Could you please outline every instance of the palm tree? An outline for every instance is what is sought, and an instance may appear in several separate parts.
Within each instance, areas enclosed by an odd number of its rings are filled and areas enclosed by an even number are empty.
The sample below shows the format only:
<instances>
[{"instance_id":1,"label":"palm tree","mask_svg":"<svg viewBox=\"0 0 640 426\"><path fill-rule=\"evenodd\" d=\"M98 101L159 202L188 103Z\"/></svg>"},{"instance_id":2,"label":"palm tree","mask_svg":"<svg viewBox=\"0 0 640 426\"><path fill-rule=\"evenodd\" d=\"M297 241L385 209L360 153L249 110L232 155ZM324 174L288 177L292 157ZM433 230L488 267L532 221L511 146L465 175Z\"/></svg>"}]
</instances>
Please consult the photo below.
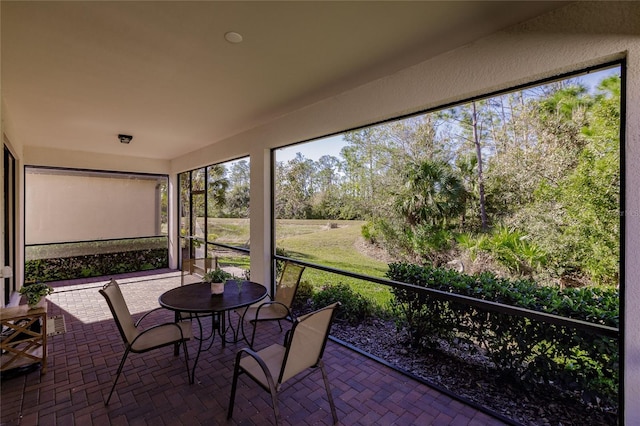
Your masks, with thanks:
<instances>
[{"instance_id":1,"label":"palm tree","mask_svg":"<svg viewBox=\"0 0 640 426\"><path fill-rule=\"evenodd\" d=\"M409 225L413 227L417 225L426 224L440 228L445 228L448 221L463 212L465 207L466 192L463 183L454 173L450 166L442 161L426 160L420 163L411 163L406 169L404 191L396 200L396 206Z\"/></svg>"}]
</instances>

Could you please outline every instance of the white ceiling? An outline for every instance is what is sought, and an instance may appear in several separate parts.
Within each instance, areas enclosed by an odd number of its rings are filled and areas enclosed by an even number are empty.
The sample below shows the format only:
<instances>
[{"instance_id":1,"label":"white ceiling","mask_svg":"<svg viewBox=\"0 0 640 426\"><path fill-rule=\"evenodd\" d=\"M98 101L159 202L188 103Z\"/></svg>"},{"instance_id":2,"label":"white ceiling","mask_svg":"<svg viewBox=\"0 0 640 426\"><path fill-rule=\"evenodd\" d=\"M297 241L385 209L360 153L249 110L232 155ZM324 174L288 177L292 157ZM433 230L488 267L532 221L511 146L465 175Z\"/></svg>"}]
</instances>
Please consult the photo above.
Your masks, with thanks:
<instances>
[{"instance_id":1,"label":"white ceiling","mask_svg":"<svg viewBox=\"0 0 640 426\"><path fill-rule=\"evenodd\" d=\"M391 73L560 6L562 2L482 1L342 2L229 2L195 1L41 2L1 1L1 84L4 115L24 145L161 159L172 159L269 121L288 112ZM223 39L226 31L237 31L245 37L241 44L230 44ZM119 144L117 133L134 135L131 145Z\"/></svg>"}]
</instances>

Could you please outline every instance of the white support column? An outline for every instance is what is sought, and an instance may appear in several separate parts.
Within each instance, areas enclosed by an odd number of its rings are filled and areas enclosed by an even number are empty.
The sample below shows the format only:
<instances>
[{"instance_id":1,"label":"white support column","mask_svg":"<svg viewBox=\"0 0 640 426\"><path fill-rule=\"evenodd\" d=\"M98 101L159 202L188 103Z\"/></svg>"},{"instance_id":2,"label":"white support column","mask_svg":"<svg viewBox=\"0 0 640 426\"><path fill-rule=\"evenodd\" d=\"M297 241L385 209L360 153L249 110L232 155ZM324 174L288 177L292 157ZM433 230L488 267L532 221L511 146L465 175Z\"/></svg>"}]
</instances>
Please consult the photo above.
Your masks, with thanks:
<instances>
[{"instance_id":1,"label":"white support column","mask_svg":"<svg viewBox=\"0 0 640 426\"><path fill-rule=\"evenodd\" d=\"M179 225L180 215L178 210L179 202L179 191L177 174L171 173L168 179L168 187L167 191L168 203L168 261L170 269L177 269L179 265L180 247L180 241L179 234L180 230Z\"/></svg>"},{"instance_id":2,"label":"white support column","mask_svg":"<svg viewBox=\"0 0 640 426\"><path fill-rule=\"evenodd\" d=\"M624 264L625 268L625 295L624 304L625 314L620 326L624 331L625 352L624 377L624 412L623 423L628 425L640 423L640 355L640 257L638 253L640 246L640 177L637 166L640 162L640 42L630 46L627 55L627 74L625 144L625 198L624 220L626 229L624 234L625 244Z\"/></svg>"},{"instance_id":3,"label":"white support column","mask_svg":"<svg viewBox=\"0 0 640 426\"><path fill-rule=\"evenodd\" d=\"M265 285L270 292L271 286L271 241L272 237L271 216L271 163L270 150L257 146L250 153L250 230L251 252L250 260L251 280Z\"/></svg>"}]
</instances>

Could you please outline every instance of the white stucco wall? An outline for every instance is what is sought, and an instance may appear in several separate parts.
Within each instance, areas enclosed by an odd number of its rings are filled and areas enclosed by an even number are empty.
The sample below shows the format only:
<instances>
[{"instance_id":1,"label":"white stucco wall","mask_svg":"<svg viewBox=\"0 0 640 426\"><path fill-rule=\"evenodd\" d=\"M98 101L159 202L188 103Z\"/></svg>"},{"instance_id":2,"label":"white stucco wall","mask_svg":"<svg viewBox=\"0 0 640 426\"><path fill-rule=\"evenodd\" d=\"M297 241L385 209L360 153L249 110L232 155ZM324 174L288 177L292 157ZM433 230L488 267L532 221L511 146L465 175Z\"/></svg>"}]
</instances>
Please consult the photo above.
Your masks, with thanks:
<instances>
[{"instance_id":1,"label":"white stucco wall","mask_svg":"<svg viewBox=\"0 0 640 426\"><path fill-rule=\"evenodd\" d=\"M24 147L24 164L31 166L43 166L108 171L115 171L160 174L169 174L170 170L170 162L165 160L161 160L133 157L90 153L78 151L70 151L47 148L36 147L28 145Z\"/></svg>"},{"instance_id":2,"label":"white stucco wall","mask_svg":"<svg viewBox=\"0 0 640 426\"><path fill-rule=\"evenodd\" d=\"M628 68L627 83L625 159L626 205L624 244L624 302L625 314L622 325L625 334L624 409L625 425L640 424L640 289L640 200L640 173L635 165L640 162L640 2L576 2L553 12L394 74L320 102L274 121L173 161L172 172L178 172L217 161L240 157L249 153L260 156L262 152L254 147L272 148L334 133L362 125L472 97L622 58L626 58ZM267 197L255 200L252 184L251 235L269 235L268 226L263 219L269 208ZM252 179L264 173L263 158L251 157Z\"/></svg>"},{"instance_id":3,"label":"white stucco wall","mask_svg":"<svg viewBox=\"0 0 640 426\"><path fill-rule=\"evenodd\" d=\"M141 237L159 235L159 207L156 188L158 184L158 179L147 179L79 174L63 174L35 168L36 171L27 173L25 179L25 240L26 244L36 244Z\"/></svg>"}]
</instances>

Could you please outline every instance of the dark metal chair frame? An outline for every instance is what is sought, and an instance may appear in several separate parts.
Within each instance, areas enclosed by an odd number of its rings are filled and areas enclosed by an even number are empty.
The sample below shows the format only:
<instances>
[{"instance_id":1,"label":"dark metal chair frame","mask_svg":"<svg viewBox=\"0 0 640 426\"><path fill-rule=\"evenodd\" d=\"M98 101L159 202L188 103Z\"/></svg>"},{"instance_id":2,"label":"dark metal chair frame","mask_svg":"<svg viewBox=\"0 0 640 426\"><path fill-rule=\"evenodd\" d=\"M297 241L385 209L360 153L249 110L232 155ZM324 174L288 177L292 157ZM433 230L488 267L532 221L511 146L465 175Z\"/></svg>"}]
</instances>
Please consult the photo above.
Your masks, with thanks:
<instances>
[{"instance_id":1,"label":"dark metal chair frame","mask_svg":"<svg viewBox=\"0 0 640 426\"><path fill-rule=\"evenodd\" d=\"M334 401L331 392L327 373L322 359L329 333L330 328L341 303L337 302L319 310L303 316L295 320L293 326L285 335L284 346L284 356L280 365L278 378L273 377L266 363L260 355L272 353L271 348L282 349L279 345L274 345L257 352L247 348L241 349L236 356L229 407L228 406L227 420L232 418L237 387L238 377L244 373L265 390L270 393L277 425L281 424L280 414L277 395L280 391L284 382L295 377L297 383L319 369L321 371L334 423L338 424L338 420ZM305 349L298 346L292 350L292 344L299 325L326 310L332 310L331 316L326 325L326 329L322 331L322 343L314 363L304 368L298 373L283 380L289 361L294 365L298 356L297 351ZM266 385L240 365L244 355L253 358L258 364L267 381ZM309 367L312 369L299 377L296 377Z\"/></svg>"},{"instance_id":2,"label":"dark metal chair frame","mask_svg":"<svg viewBox=\"0 0 640 426\"><path fill-rule=\"evenodd\" d=\"M286 260L281 275L276 288L276 293L274 297L269 296L271 300L261 303L255 311L255 317L249 318L249 322L253 327L252 333L250 342L246 336L244 326L247 313L251 311L251 306L244 310L241 321L241 329L243 337L249 344L250 348L253 349L257 325L259 322L268 321L278 321L281 333L283 330L280 320L290 318L291 320L296 319L291 311L291 307L295 298L305 267ZM293 290L293 294L287 296L285 300L279 299L278 293L283 293L285 284L284 280L288 278L295 278L295 283ZM283 311L282 315L275 317L260 318L260 314L266 310L275 307L282 307ZM293 269L293 273L289 272Z\"/></svg>"},{"instance_id":3,"label":"dark metal chair frame","mask_svg":"<svg viewBox=\"0 0 640 426\"><path fill-rule=\"evenodd\" d=\"M170 322L155 325L139 332L135 338L130 341L124 329L116 307L109 292L109 287L115 286L117 290L116 297L122 298L122 302L128 313L128 308L120 290L119 286L115 280L111 280L109 283L105 284L99 292L104 296L110 309L116 323L118 329L125 345L125 350L119 365L116 376L108 397L104 405L108 405L122 371L125 362L130 352L135 353L143 353L166 346L175 345L176 348L175 355L178 354L179 345L182 344L185 356L185 362L189 383L191 383L189 365L189 358L186 343L192 336L184 336L183 329L178 323ZM180 338L165 341L142 350L138 350L134 348L135 343L142 337L153 331L163 327L176 327L179 332ZM135 328L149 315L154 312L163 308L159 307L147 312L133 324Z\"/></svg>"}]
</instances>

